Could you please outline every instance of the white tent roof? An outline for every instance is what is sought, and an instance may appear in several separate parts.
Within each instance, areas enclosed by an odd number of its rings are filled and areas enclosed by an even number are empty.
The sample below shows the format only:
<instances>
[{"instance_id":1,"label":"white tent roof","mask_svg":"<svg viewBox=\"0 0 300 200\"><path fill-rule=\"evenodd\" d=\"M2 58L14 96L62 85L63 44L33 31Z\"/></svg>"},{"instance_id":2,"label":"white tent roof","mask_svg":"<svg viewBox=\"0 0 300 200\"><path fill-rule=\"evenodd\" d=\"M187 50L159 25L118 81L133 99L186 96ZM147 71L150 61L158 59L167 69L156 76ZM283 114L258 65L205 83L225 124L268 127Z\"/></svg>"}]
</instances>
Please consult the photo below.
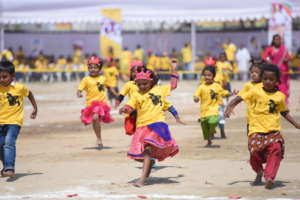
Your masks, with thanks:
<instances>
[{"instance_id":1,"label":"white tent roof","mask_svg":"<svg viewBox=\"0 0 300 200\"><path fill-rule=\"evenodd\" d=\"M47 23L48 23L101 22L100 10L104 8L121 8L124 22L149 21L177 21L182 22L205 21L226 21L252 19L269 18L270 15L271 3L282 2L287 1L276 0L213 0L190 0L186 1L180 0L62 0L0 0L2 3L1 22L5 24ZM288 0L293 7L293 17L300 16L300 1L296 0Z\"/></svg>"}]
</instances>

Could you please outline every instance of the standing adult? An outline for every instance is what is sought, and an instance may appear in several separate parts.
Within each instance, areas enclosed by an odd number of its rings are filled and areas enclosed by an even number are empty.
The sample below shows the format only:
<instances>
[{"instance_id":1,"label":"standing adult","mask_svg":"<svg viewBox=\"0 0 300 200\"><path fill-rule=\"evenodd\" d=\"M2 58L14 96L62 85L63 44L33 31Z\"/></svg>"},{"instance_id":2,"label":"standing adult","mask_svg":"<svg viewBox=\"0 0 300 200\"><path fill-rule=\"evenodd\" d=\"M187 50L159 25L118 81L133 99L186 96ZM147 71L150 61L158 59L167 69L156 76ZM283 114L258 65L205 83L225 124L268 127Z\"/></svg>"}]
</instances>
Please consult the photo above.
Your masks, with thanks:
<instances>
[{"instance_id":1,"label":"standing adult","mask_svg":"<svg viewBox=\"0 0 300 200\"><path fill-rule=\"evenodd\" d=\"M249 63L251 58L249 52L243 43L238 50L236 55L236 59L240 76L242 81L247 81L248 77L248 75Z\"/></svg>"},{"instance_id":2,"label":"standing adult","mask_svg":"<svg viewBox=\"0 0 300 200\"><path fill-rule=\"evenodd\" d=\"M187 42L185 42L184 46L181 50L182 59L184 67L184 71L187 72L192 71L192 66L193 68L192 63L192 49L191 45ZM184 74L183 78L186 79L191 80L193 77L193 75L191 74Z\"/></svg>"},{"instance_id":3,"label":"standing adult","mask_svg":"<svg viewBox=\"0 0 300 200\"><path fill-rule=\"evenodd\" d=\"M248 49L251 56L251 59L254 60L260 59L261 55L260 56L261 51L261 47L259 43L257 42L256 37L252 36L254 37L251 37L249 45L248 44Z\"/></svg>"},{"instance_id":4,"label":"standing adult","mask_svg":"<svg viewBox=\"0 0 300 200\"><path fill-rule=\"evenodd\" d=\"M289 92L289 85L290 75L288 74L289 70L288 64L291 58L288 52L288 50L282 42L282 40L279 34L275 34L272 39L272 41L271 45L266 48L263 53L262 58L262 59L271 64L273 64L277 65L281 73L280 78L279 90L285 94L286 98L286 102L288 102Z\"/></svg>"}]
</instances>

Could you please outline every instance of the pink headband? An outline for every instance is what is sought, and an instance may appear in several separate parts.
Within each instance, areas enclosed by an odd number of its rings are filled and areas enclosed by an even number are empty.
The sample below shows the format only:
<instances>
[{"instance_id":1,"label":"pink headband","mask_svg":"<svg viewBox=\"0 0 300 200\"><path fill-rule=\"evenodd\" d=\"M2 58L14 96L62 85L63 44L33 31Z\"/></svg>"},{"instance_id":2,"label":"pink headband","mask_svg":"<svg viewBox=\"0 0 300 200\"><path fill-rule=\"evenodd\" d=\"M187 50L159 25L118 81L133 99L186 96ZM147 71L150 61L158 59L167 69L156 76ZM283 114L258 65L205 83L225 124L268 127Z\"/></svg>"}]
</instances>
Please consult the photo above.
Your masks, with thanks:
<instances>
[{"instance_id":1,"label":"pink headband","mask_svg":"<svg viewBox=\"0 0 300 200\"><path fill-rule=\"evenodd\" d=\"M88 64L100 64L101 61L100 58L94 56L92 57L88 60Z\"/></svg>"},{"instance_id":2,"label":"pink headband","mask_svg":"<svg viewBox=\"0 0 300 200\"><path fill-rule=\"evenodd\" d=\"M209 65L215 65L216 63L216 61L211 57L207 57L209 58L204 59L204 64Z\"/></svg>"},{"instance_id":3,"label":"pink headband","mask_svg":"<svg viewBox=\"0 0 300 200\"><path fill-rule=\"evenodd\" d=\"M140 61L132 61L130 64L130 68L131 68L135 66L139 66L137 67L143 66L142 62Z\"/></svg>"},{"instance_id":4,"label":"pink headband","mask_svg":"<svg viewBox=\"0 0 300 200\"><path fill-rule=\"evenodd\" d=\"M153 80L151 77L151 71L142 72L144 71L140 72L136 72L135 76L135 80Z\"/></svg>"}]
</instances>

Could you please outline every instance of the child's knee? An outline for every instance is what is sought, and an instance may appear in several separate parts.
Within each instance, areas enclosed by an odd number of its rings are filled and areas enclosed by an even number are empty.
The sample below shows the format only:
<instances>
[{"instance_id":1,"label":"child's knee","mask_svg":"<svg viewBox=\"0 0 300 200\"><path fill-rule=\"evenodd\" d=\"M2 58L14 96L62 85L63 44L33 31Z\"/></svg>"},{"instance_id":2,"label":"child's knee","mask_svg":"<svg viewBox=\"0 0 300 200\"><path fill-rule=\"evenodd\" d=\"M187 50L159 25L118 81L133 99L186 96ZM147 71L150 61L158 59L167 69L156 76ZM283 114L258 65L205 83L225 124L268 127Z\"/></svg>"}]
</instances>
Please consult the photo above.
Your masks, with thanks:
<instances>
[{"instance_id":1,"label":"child's knee","mask_svg":"<svg viewBox=\"0 0 300 200\"><path fill-rule=\"evenodd\" d=\"M150 155L152 150L151 145L146 145L144 149L144 155Z\"/></svg>"},{"instance_id":2,"label":"child's knee","mask_svg":"<svg viewBox=\"0 0 300 200\"><path fill-rule=\"evenodd\" d=\"M93 114L93 120L95 121L99 120L99 115L97 114Z\"/></svg>"}]
</instances>

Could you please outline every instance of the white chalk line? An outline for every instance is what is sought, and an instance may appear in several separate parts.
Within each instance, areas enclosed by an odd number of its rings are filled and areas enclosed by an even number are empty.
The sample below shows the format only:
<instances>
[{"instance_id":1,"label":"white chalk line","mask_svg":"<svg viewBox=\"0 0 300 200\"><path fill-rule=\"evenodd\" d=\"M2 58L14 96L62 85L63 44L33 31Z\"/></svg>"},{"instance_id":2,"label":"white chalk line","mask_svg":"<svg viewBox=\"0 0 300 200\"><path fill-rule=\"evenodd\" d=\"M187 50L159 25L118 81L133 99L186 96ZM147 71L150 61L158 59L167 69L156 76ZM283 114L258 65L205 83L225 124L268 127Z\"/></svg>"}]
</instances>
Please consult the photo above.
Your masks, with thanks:
<instances>
[{"instance_id":1,"label":"white chalk line","mask_svg":"<svg viewBox=\"0 0 300 200\"><path fill-rule=\"evenodd\" d=\"M0 195L0 199L8 200L13 199L72 199L73 196L75 200L76 198L100 199L108 199L106 200L113 199L149 199L153 200L158 199L191 200L225 200L232 199L229 197L204 197L193 195L178 195L156 194L109 194L101 193L97 191L93 191L88 189L84 187L79 187L79 188L49 193L39 194L16 195ZM265 200L293 200L290 198L269 198ZM239 200L249 200L249 198L240 197Z\"/></svg>"}]
</instances>

